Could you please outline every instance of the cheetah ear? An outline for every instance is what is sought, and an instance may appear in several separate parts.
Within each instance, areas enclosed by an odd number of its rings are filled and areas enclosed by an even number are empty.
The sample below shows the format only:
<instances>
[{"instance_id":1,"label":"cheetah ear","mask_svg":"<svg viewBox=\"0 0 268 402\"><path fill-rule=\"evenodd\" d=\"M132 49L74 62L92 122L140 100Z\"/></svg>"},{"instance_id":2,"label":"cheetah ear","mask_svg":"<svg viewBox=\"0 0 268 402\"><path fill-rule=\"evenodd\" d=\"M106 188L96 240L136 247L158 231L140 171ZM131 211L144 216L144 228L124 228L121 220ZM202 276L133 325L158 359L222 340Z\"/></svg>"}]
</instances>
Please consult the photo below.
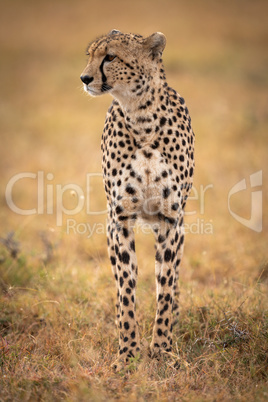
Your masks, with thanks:
<instances>
[{"instance_id":1,"label":"cheetah ear","mask_svg":"<svg viewBox=\"0 0 268 402\"><path fill-rule=\"evenodd\" d=\"M144 45L146 50L147 49L149 51L152 56L153 60L156 57L161 57L166 44L166 39L164 34L160 32L156 32L144 40Z\"/></svg>"},{"instance_id":2,"label":"cheetah ear","mask_svg":"<svg viewBox=\"0 0 268 402\"><path fill-rule=\"evenodd\" d=\"M120 30L114 29L110 31L108 35L114 35L122 33L119 31Z\"/></svg>"}]
</instances>

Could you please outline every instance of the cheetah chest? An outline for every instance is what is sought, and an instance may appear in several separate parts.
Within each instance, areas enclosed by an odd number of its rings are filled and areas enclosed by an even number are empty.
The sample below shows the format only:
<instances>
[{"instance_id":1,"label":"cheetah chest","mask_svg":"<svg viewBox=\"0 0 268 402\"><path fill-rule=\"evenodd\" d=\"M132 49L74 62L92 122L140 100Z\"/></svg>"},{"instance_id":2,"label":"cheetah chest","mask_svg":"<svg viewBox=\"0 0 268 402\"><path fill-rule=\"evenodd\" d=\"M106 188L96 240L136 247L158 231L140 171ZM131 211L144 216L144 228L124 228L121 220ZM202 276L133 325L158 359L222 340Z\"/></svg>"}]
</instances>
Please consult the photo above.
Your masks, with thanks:
<instances>
[{"instance_id":1,"label":"cheetah chest","mask_svg":"<svg viewBox=\"0 0 268 402\"><path fill-rule=\"evenodd\" d=\"M171 207L174 202L175 195L172 190L174 179L172 176L172 172L165 160L158 150L153 150L149 147L144 147L141 149L136 150L135 155L131 163L131 171L124 174L123 180L126 184L122 191L122 205L125 211L138 213L140 218L148 220L154 220L156 215L160 213L167 215L175 215Z\"/></svg>"}]
</instances>

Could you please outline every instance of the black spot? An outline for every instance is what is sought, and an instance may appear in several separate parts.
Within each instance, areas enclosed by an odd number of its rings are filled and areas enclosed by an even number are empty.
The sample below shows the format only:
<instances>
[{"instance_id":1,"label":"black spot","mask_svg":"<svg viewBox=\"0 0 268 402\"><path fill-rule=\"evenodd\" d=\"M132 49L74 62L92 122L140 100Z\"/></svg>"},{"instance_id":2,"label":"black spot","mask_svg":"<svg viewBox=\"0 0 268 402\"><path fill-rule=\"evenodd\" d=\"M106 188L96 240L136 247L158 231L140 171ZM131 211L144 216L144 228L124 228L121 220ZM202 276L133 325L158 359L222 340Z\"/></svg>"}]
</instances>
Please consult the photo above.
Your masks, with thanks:
<instances>
[{"instance_id":1,"label":"black spot","mask_svg":"<svg viewBox=\"0 0 268 402\"><path fill-rule=\"evenodd\" d=\"M173 276L171 276L168 283L169 286L172 286L173 282Z\"/></svg>"},{"instance_id":2,"label":"black spot","mask_svg":"<svg viewBox=\"0 0 268 402\"><path fill-rule=\"evenodd\" d=\"M139 105L139 110L143 110L147 108L147 106L145 105L141 105L140 107Z\"/></svg>"},{"instance_id":3,"label":"black spot","mask_svg":"<svg viewBox=\"0 0 268 402\"><path fill-rule=\"evenodd\" d=\"M126 187L126 189L125 189L128 194L133 195L137 192L136 191L132 186L128 184Z\"/></svg>"},{"instance_id":4,"label":"black spot","mask_svg":"<svg viewBox=\"0 0 268 402\"><path fill-rule=\"evenodd\" d=\"M161 284L163 287L166 283L166 279L163 275L163 277L161 277Z\"/></svg>"},{"instance_id":5,"label":"black spot","mask_svg":"<svg viewBox=\"0 0 268 402\"><path fill-rule=\"evenodd\" d=\"M133 319L134 318L134 314L133 311L129 311L128 314L130 317L131 318Z\"/></svg>"},{"instance_id":6,"label":"black spot","mask_svg":"<svg viewBox=\"0 0 268 402\"><path fill-rule=\"evenodd\" d=\"M167 187L166 186L163 190L163 197L164 199L168 198L168 197L170 194L170 189Z\"/></svg>"},{"instance_id":7,"label":"black spot","mask_svg":"<svg viewBox=\"0 0 268 402\"><path fill-rule=\"evenodd\" d=\"M169 143L169 138L167 137L164 138L164 143L167 144Z\"/></svg>"},{"instance_id":8,"label":"black spot","mask_svg":"<svg viewBox=\"0 0 268 402\"><path fill-rule=\"evenodd\" d=\"M118 205L116 208L116 210L115 210L117 214L121 214L119 213L123 212L123 208L122 207Z\"/></svg>"},{"instance_id":9,"label":"black spot","mask_svg":"<svg viewBox=\"0 0 268 402\"><path fill-rule=\"evenodd\" d=\"M148 151L144 150L143 153L146 158L150 159L152 157L152 153L150 152L146 152Z\"/></svg>"},{"instance_id":10,"label":"black spot","mask_svg":"<svg viewBox=\"0 0 268 402\"><path fill-rule=\"evenodd\" d=\"M158 336L162 336L163 334L162 330L160 329L158 329L157 332Z\"/></svg>"},{"instance_id":11,"label":"black spot","mask_svg":"<svg viewBox=\"0 0 268 402\"><path fill-rule=\"evenodd\" d=\"M129 220L128 219L128 217L126 216L120 216L119 215L118 220L123 221Z\"/></svg>"},{"instance_id":12,"label":"black spot","mask_svg":"<svg viewBox=\"0 0 268 402\"><path fill-rule=\"evenodd\" d=\"M120 287L123 287L124 281L122 277L120 277Z\"/></svg>"},{"instance_id":13,"label":"black spot","mask_svg":"<svg viewBox=\"0 0 268 402\"><path fill-rule=\"evenodd\" d=\"M161 126L165 125L166 121L166 118L165 117L161 117L160 122L160 126Z\"/></svg>"},{"instance_id":14,"label":"black spot","mask_svg":"<svg viewBox=\"0 0 268 402\"><path fill-rule=\"evenodd\" d=\"M123 251L123 252L121 256L122 260L123 263L128 264L129 264L130 258L130 256L128 252L127 251Z\"/></svg>"},{"instance_id":15,"label":"black spot","mask_svg":"<svg viewBox=\"0 0 268 402\"><path fill-rule=\"evenodd\" d=\"M129 233L128 229L124 228L123 229L123 234L125 238L127 238L129 234Z\"/></svg>"},{"instance_id":16,"label":"black spot","mask_svg":"<svg viewBox=\"0 0 268 402\"><path fill-rule=\"evenodd\" d=\"M112 171L112 175L115 176L117 175L117 169L114 168Z\"/></svg>"},{"instance_id":17,"label":"black spot","mask_svg":"<svg viewBox=\"0 0 268 402\"><path fill-rule=\"evenodd\" d=\"M177 211L179 207L179 204L178 203L174 203L172 206L172 210Z\"/></svg>"},{"instance_id":18,"label":"black spot","mask_svg":"<svg viewBox=\"0 0 268 402\"><path fill-rule=\"evenodd\" d=\"M134 280L129 280L128 285L129 283L130 288L134 288L135 286L135 280L133 279Z\"/></svg>"},{"instance_id":19,"label":"black spot","mask_svg":"<svg viewBox=\"0 0 268 402\"><path fill-rule=\"evenodd\" d=\"M130 249L134 251L135 251L135 244L134 240L130 242Z\"/></svg>"},{"instance_id":20,"label":"black spot","mask_svg":"<svg viewBox=\"0 0 268 402\"><path fill-rule=\"evenodd\" d=\"M124 323L124 327L127 331L129 328L129 323L127 322Z\"/></svg>"},{"instance_id":21,"label":"black spot","mask_svg":"<svg viewBox=\"0 0 268 402\"><path fill-rule=\"evenodd\" d=\"M165 241L165 237L161 235L158 236L158 241L159 243L163 243Z\"/></svg>"},{"instance_id":22,"label":"black spot","mask_svg":"<svg viewBox=\"0 0 268 402\"><path fill-rule=\"evenodd\" d=\"M172 256L171 251L168 247L165 251L164 256L164 258L165 262L169 262L171 259L171 254Z\"/></svg>"},{"instance_id":23,"label":"black spot","mask_svg":"<svg viewBox=\"0 0 268 402\"><path fill-rule=\"evenodd\" d=\"M123 298L123 304L124 306L128 306L129 305L129 301L127 297L125 295Z\"/></svg>"},{"instance_id":24,"label":"black spot","mask_svg":"<svg viewBox=\"0 0 268 402\"><path fill-rule=\"evenodd\" d=\"M135 331L131 332L131 333L130 335L133 340L135 337Z\"/></svg>"},{"instance_id":25,"label":"black spot","mask_svg":"<svg viewBox=\"0 0 268 402\"><path fill-rule=\"evenodd\" d=\"M118 256L119 250L119 249L117 245L115 245L115 252Z\"/></svg>"},{"instance_id":26,"label":"black spot","mask_svg":"<svg viewBox=\"0 0 268 402\"><path fill-rule=\"evenodd\" d=\"M155 143L151 145L152 150L153 149L157 149L159 146L159 142L155 140L154 142Z\"/></svg>"},{"instance_id":27,"label":"black spot","mask_svg":"<svg viewBox=\"0 0 268 402\"><path fill-rule=\"evenodd\" d=\"M157 262L162 263L162 257L158 250L157 251L155 257L156 261L159 261Z\"/></svg>"},{"instance_id":28,"label":"black spot","mask_svg":"<svg viewBox=\"0 0 268 402\"><path fill-rule=\"evenodd\" d=\"M110 259L112 265L116 265L116 261L115 257L111 256Z\"/></svg>"}]
</instances>

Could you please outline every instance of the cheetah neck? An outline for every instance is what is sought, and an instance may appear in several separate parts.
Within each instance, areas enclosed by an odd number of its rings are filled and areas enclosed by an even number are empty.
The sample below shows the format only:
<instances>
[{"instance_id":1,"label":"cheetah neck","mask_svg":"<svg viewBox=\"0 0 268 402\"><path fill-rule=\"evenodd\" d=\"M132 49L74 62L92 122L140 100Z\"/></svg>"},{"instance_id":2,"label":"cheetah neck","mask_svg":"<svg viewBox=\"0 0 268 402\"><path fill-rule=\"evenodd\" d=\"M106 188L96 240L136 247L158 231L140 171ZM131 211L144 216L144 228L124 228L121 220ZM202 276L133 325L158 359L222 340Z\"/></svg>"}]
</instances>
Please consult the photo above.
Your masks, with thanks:
<instances>
[{"instance_id":1,"label":"cheetah neck","mask_svg":"<svg viewBox=\"0 0 268 402\"><path fill-rule=\"evenodd\" d=\"M168 111L169 99L169 95L167 90L168 86L165 80L165 77L163 73L163 77L158 75L157 79L151 77L148 81L150 83L145 88L142 94L128 93L126 97L121 95L117 98L124 113L125 126L135 139L138 144L145 145L152 143L155 138L159 133L160 119L165 113L163 106Z\"/></svg>"}]
</instances>

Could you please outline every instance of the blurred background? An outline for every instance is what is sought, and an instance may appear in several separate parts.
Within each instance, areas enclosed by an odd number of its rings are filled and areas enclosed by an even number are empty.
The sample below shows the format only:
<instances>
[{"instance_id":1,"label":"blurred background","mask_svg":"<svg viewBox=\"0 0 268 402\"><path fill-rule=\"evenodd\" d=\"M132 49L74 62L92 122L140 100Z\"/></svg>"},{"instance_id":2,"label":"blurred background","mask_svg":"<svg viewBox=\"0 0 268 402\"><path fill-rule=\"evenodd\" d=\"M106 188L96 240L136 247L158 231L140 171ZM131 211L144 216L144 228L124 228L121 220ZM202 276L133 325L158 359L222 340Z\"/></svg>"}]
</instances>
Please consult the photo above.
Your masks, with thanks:
<instances>
[{"instance_id":1,"label":"blurred background","mask_svg":"<svg viewBox=\"0 0 268 402\"><path fill-rule=\"evenodd\" d=\"M208 0L177 1L173 0L137 1L43 0L1 0L0 20L1 71L0 132L1 137L0 158L1 180L0 216L1 222L0 236L4 239L11 230L25 252L39 257L48 243L56 248L62 264L81 266L87 262L89 269L109 264L106 252L105 219L105 199L101 176L101 159L100 144L105 115L111 101L108 95L94 99L84 94L79 77L86 63L85 49L89 41L115 28L125 32L135 32L145 36L161 30L167 37L167 45L163 57L168 83L184 97L189 108L196 137L196 168L193 193L188 203L186 222L187 233L182 279L216 284L226 277L257 279L267 267L267 140L268 118L267 114L268 58L267 48L268 34L267 15L268 1L227 0L223 2ZM153 284L153 240L148 228L138 230L138 252L143 272L148 272ZM263 206L259 197L250 229L238 221L237 216L249 221L251 214L251 200L250 175L261 171L255 191L262 192ZM232 188L244 178L247 188L232 195L228 209L228 195ZM36 213L25 214L14 211L14 205L24 211L36 209ZM65 210L70 209L69 216L59 207L62 197ZM14 201L13 211L6 199Z\"/></svg>"}]
</instances>

